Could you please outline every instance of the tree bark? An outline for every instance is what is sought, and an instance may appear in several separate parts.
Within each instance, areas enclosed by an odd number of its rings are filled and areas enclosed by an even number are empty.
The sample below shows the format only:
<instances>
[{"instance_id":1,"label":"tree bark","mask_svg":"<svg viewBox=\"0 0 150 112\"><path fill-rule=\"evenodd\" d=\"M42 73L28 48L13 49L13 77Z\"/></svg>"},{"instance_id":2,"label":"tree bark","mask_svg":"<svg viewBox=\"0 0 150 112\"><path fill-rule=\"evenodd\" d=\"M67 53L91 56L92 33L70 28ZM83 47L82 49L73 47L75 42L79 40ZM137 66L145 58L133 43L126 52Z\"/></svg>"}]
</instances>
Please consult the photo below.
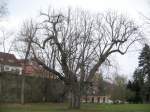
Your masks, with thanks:
<instances>
[{"instance_id":1,"label":"tree bark","mask_svg":"<svg viewBox=\"0 0 150 112\"><path fill-rule=\"evenodd\" d=\"M25 100L24 102L24 94L25 90L24 92L25 86L25 76L23 74L21 77L22 82L21 80L21 104L24 104Z\"/></svg>"},{"instance_id":2,"label":"tree bark","mask_svg":"<svg viewBox=\"0 0 150 112\"><path fill-rule=\"evenodd\" d=\"M73 109L79 109L80 107L80 99L81 95L80 86L78 83L74 83L76 84L71 85L70 98L70 108Z\"/></svg>"},{"instance_id":3,"label":"tree bark","mask_svg":"<svg viewBox=\"0 0 150 112\"><path fill-rule=\"evenodd\" d=\"M2 90L2 84L1 73L0 75L0 102L1 102Z\"/></svg>"}]
</instances>

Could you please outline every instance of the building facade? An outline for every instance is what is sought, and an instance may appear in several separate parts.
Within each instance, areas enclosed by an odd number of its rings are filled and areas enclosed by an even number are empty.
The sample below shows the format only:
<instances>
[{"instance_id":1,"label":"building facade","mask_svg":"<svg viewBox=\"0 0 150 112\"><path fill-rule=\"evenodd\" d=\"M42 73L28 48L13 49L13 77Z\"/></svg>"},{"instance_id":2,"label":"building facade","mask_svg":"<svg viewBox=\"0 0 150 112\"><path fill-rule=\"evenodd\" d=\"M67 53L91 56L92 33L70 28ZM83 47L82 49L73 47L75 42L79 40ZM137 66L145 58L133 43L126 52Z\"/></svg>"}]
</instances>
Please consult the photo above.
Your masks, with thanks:
<instances>
[{"instance_id":1,"label":"building facade","mask_svg":"<svg viewBox=\"0 0 150 112\"><path fill-rule=\"evenodd\" d=\"M82 96L81 100L84 104L84 102L87 103L110 103L108 104L113 103L111 99L110 101L111 96L106 96L108 95L104 96L98 96L92 95L94 96Z\"/></svg>"},{"instance_id":2,"label":"building facade","mask_svg":"<svg viewBox=\"0 0 150 112\"><path fill-rule=\"evenodd\" d=\"M17 59L14 54L7 53L1 52L0 53L0 72L8 72L17 74L21 75L24 74L22 75L32 76L36 76L46 78L52 79L56 79L57 78L56 75L53 74L42 67L43 66L38 65L34 59L27 60L25 65L25 60L23 59Z\"/></svg>"},{"instance_id":3,"label":"building facade","mask_svg":"<svg viewBox=\"0 0 150 112\"><path fill-rule=\"evenodd\" d=\"M12 54L1 52L0 53L0 72L7 72L16 73L20 75L22 74L22 68L19 64L18 61L14 55Z\"/></svg>"}]
</instances>

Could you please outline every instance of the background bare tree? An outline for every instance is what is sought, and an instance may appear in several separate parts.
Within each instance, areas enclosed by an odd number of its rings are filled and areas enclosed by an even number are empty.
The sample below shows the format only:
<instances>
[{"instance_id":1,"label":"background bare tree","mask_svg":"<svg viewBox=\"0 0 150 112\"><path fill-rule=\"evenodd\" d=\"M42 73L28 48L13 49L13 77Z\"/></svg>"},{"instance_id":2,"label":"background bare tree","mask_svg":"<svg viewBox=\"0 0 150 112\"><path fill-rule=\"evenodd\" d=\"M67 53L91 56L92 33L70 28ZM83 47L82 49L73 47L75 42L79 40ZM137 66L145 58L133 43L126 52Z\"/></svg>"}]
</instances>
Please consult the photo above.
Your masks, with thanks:
<instances>
[{"instance_id":1,"label":"background bare tree","mask_svg":"<svg viewBox=\"0 0 150 112\"><path fill-rule=\"evenodd\" d=\"M117 73L115 73L114 76L113 83L113 87L111 93L111 99L112 99L114 103L120 103L120 102L124 103L126 101L126 97L127 93L128 92L126 88L127 78L122 75L120 75Z\"/></svg>"},{"instance_id":2,"label":"background bare tree","mask_svg":"<svg viewBox=\"0 0 150 112\"><path fill-rule=\"evenodd\" d=\"M0 36L1 34L0 39L1 37L0 43L0 47L2 50L0 51L5 52L7 52L8 53L12 51L13 49L14 44L13 46L14 42L14 41L11 37L13 36L13 32L8 31L7 32L5 28L1 28L3 29L0 29ZM8 45L8 43L9 43L9 44Z\"/></svg>"},{"instance_id":3,"label":"background bare tree","mask_svg":"<svg viewBox=\"0 0 150 112\"><path fill-rule=\"evenodd\" d=\"M60 12L48 11L48 13L41 13L41 19L40 17L41 22L36 25L31 24L30 30L25 28L21 30L26 33L25 38L26 42L31 45L31 47L33 56L37 62L39 64L49 71L56 75L59 78L64 81L64 83L68 86L70 93L70 108L80 108L80 100L81 92L85 85L91 82L93 77L96 72L112 53L116 53L125 54L131 45L140 39L139 29L134 22L123 16L113 12L108 12L103 14L99 14L93 15L88 12L79 10L73 11L68 9L68 13Z\"/></svg>"},{"instance_id":4,"label":"background bare tree","mask_svg":"<svg viewBox=\"0 0 150 112\"><path fill-rule=\"evenodd\" d=\"M7 2L4 0L0 0L0 18L1 18L8 14L7 6Z\"/></svg>"},{"instance_id":5,"label":"background bare tree","mask_svg":"<svg viewBox=\"0 0 150 112\"><path fill-rule=\"evenodd\" d=\"M21 57L22 57L23 60L24 58L23 63L22 79L21 88L21 104L24 104L25 103L24 98L25 100L24 96L25 98L25 89L24 91L25 85L25 75L26 67L28 63L27 64L29 57L30 59L31 45L32 41L29 40L33 38L31 37L34 37L37 29L35 29L36 25L32 23L34 22L31 20L29 21L24 22L24 23L20 31L18 36L16 37L14 41L16 43L13 46L13 50Z\"/></svg>"},{"instance_id":6,"label":"background bare tree","mask_svg":"<svg viewBox=\"0 0 150 112\"><path fill-rule=\"evenodd\" d=\"M3 27L0 31L0 39L1 37L0 43L0 47L1 45L4 52L5 52L6 47L5 45L7 38L8 40L8 34L7 36L8 32L7 34L6 32ZM6 15L7 15L8 11L7 9L7 5L6 1L2 0L0 0L0 22L2 18Z\"/></svg>"}]
</instances>

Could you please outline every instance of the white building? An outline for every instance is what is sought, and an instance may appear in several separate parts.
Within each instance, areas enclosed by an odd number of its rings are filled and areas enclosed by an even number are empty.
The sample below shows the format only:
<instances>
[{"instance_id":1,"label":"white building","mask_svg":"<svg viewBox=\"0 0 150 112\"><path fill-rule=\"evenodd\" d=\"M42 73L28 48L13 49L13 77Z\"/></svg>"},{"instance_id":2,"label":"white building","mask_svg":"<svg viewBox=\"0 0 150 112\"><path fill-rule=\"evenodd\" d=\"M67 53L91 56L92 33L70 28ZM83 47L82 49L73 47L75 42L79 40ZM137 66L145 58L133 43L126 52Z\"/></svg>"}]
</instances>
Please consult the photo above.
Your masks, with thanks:
<instances>
[{"instance_id":1,"label":"white building","mask_svg":"<svg viewBox=\"0 0 150 112\"><path fill-rule=\"evenodd\" d=\"M92 95L94 96L82 96L81 101L82 102L95 103L105 103L110 104L114 102L111 100L110 99L111 96L107 95L108 96L96 96Z\"/></svg>"},{"instance_id":2,"label":"white building","mask_svg":"<svg viewBox=\"0 0 150 112\"><path fill-rule=\"evenodd\" d=\"M22 68L15 56L12 54L1 52L0 53L0 72L7 72L16 73L20 75L22 74Z\"/></svg>"}]
</instances>

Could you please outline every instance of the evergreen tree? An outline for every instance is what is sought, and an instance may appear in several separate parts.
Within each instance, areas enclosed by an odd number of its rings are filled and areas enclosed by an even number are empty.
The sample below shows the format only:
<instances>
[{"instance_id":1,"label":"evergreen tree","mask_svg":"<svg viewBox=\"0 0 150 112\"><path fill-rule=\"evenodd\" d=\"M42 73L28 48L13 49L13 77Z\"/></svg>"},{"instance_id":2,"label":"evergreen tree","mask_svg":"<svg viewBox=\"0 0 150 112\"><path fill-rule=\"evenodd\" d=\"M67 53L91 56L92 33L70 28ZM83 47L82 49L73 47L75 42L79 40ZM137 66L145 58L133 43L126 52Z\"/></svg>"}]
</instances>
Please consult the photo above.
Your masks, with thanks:
<instances>
[{"instance_id":1,"label":"evergreen tree","mask_svg":"<svg viewBox=\"0 0 150 112\"><path fill-rule=\"evenodd\" d=\"M144 75L144 88L143 92L145 93L145 98L146 102L150 102L150 47L146 44L145 43L145 47L144 47L142 52L139 58L140 62L139 60L139 66L141 69L141 71Z\"/></svg>"},{"instance_id":2,"label":"evergreen tree","mask_svg":"<svg viewBox=\"0 0 150 112\"><path fill-rule=\"evenodd\" d=\"M139 65L140 73L141 71L145 78L146 76L147 80L149 76L150 78L150 48L146 43L139 57Z\"/></svg>"},{"instance_id":3,"label":"evergreen tree","mask_svg":"<svg viewBox=\"0 0 150 112\"><path fill-rule=\"evenodd\" d=\"M131 90L135 92L135 99L134 97L135 102L141 102L143 101L150 102L150 49L149 45L145 44L144 48L143 48L141 53L139 57L139 63L138 67L135 71L133 77L134 80L132 84L132 88Z\"/></svg>"},{"instance_id":4,"label":"evergreen tree","mask_svg":"<svg viewBox=\"0 0 150 112\"><path fill-rule=\"evenodd\" d=\"M142 101L143 97L143 94L142 94L144 86L144 76L141 71L141 69L136 69L133 76L134 79L132 87L134 88L132 89L135 93L134 102L139 103L137 102L142 102L143 100Z\"/></svg>"},{"instance_id":5,"label":"evergreen tree","mask_svg":"<svg viewBox=\"0 0 150 112\"><path fill-rule=\"evenodd\" d=\"M135 93L134 89L133 82L129 80L126 86L126 91L130 94L126 94L129 95L127 97L127 101L130 102L136 102L135 99Z\"/></svg>"}]
</instances>

